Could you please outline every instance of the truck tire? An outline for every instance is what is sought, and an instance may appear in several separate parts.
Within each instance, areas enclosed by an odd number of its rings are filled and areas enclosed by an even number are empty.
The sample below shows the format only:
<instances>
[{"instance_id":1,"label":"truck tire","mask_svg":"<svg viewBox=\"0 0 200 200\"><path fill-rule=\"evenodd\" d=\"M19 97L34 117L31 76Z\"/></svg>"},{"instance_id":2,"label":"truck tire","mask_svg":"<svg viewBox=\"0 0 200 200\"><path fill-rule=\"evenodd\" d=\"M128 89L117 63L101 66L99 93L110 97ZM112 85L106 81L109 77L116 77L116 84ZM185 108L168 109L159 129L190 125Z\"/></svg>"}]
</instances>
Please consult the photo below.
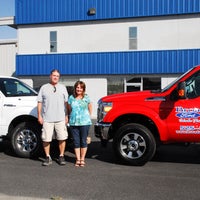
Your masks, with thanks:
<instances>
[{"instance_id":1,"label":"truck tire","mask_svg":"<svg viewBox=\"0 0 200 200\"><path fill-rule=\"evenodd\" d=\"M41 128L37 123L29 122L23 122L16 126L12 133L11 138L11 144L14 152L17 156L25 158L29 158L37 155L40 151L42 146L41 139Z\"/></svg>"},{"instance_id":2,"label":"truck tire","mask_svg":"<svg viewBox=\"0 0 200 200\"><path fill-rule=\"evenodd\" d=\"M156 149L156 143L154 138L151 132L145 126L138 124L134 123L130 123L123 126L117 131L115 136L113 140L113 146L116 157L121 161L127 163L125 164L130 164L136 166L141 166L143 165L150 160L154 156Z\"/></svg>"}]
</instances>

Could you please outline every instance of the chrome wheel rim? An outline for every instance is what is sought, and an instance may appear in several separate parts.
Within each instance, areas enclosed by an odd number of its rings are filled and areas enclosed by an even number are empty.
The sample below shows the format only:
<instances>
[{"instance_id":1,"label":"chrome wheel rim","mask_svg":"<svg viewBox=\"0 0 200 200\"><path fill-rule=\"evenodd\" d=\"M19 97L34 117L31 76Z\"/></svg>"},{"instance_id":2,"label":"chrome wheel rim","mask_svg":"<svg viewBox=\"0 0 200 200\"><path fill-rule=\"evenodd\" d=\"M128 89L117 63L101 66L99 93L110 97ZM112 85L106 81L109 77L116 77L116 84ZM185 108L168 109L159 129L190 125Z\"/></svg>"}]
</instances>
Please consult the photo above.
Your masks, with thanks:
<instances>
[{"instance_id":1,"label":"chrome wheel rim","mask_svg":"<svg viewBox=\"0 0 200 200\"><path fill-rule=\"evenodd\" d=\"M136 133L132 132L134 133L129 133L123 136L120 142L120 148L123 156L128 158L131 159L137 159L143 156L146 150L146 144L145 140L140 134Z\"/></svg>"},{"instance_id":2,"label":"chrome wheel rim","mask_svg":"<svg viewBox=\"0 0 200 200\"><path fill-rule=\"evenodd\" d=\"M25 130L20 131L17 137L17 145L19 150L25 152L29 152L29 153L35 149L36 147L38 142L36 134L31 130L27 129L23 129Z\"/></svg>"}]
</instances>

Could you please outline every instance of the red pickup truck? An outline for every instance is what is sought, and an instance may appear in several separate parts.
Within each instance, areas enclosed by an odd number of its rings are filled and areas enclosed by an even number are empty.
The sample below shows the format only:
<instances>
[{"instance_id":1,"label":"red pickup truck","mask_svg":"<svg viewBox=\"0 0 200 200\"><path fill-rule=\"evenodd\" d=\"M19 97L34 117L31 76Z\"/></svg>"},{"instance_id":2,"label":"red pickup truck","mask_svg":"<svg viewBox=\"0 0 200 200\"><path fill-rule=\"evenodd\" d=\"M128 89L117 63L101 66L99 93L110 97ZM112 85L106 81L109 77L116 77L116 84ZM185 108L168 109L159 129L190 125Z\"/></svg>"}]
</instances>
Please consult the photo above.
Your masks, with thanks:
<instances>
[{"instance_id":1,"label":"red pickup truck","mask_svg":"<svg viewBox=\"0 0 200 200\"><path fill-rule=\"evenodd\" d=\"M113 145L114 151L118 159L122 161L136 166L140 166L151 160L155 153L156 148L159 144L174 143L196 143L200 142L200 65L192 68L170 84L165 88L159 91L150 91L132 92L116 94L103 97L98 102L98 112L97 121L94 126L95 130L95 136L101 139L102 144L105 144L108 140L113 139Z\"/></svg>"}]
</instances>

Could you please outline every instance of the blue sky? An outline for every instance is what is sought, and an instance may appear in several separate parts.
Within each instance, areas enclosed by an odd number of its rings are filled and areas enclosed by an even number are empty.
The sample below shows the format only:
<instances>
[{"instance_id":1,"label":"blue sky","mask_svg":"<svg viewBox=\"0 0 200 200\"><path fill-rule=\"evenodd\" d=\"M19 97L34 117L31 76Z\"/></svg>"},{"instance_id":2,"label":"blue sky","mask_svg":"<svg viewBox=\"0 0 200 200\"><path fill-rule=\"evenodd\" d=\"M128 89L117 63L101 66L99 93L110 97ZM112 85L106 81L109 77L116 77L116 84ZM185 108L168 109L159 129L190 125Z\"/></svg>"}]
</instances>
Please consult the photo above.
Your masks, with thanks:
<instances>
[{"instance_id":1,"label":"blue sky","mask_svg":"<svg viewBox=\"0 0 200 200\"><path fill-rule=\"evenodd\" d=\"M15 0L0 0L0 17L16 16L15 15ZM17 35L16 30L8 26L0 26L0 40L5 39L16 39Z\"/></svg>"}]
</instances>

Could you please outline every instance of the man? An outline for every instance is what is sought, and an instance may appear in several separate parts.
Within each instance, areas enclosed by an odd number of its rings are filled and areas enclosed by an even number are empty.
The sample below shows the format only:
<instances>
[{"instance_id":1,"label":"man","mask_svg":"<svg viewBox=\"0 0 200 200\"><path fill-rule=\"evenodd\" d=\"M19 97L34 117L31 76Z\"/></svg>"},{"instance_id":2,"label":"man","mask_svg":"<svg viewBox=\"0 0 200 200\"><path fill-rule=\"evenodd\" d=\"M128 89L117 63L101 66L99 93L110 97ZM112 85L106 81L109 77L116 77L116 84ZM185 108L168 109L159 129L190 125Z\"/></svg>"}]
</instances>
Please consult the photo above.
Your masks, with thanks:
<instances>
[{"instance_id":1,"label":"man","mask_svg":"<svg viewBox=\"0 0 200 200\"><path fill-rule=\"evenodd\" d=\"M47 166L53 163L50 154L50 145L55 130L56 136L57 141L58 139L60 153L58 161L60 165L64 165L66 164L64 156L65 148L66 144L66 140L68 136L66 125L68 122L68 118L66 106L67 106L68 97L68 93L65 86L59 83L60 73L57 69L53 69L51 72L50 77L50 83L44 84L41 88L38 94L38 104L37 108L38 114L38 121L43 127L42 132L42 136L43 146L46 157L46 158L42 164L43 166Z\"/></svg>"}]
</instances>

